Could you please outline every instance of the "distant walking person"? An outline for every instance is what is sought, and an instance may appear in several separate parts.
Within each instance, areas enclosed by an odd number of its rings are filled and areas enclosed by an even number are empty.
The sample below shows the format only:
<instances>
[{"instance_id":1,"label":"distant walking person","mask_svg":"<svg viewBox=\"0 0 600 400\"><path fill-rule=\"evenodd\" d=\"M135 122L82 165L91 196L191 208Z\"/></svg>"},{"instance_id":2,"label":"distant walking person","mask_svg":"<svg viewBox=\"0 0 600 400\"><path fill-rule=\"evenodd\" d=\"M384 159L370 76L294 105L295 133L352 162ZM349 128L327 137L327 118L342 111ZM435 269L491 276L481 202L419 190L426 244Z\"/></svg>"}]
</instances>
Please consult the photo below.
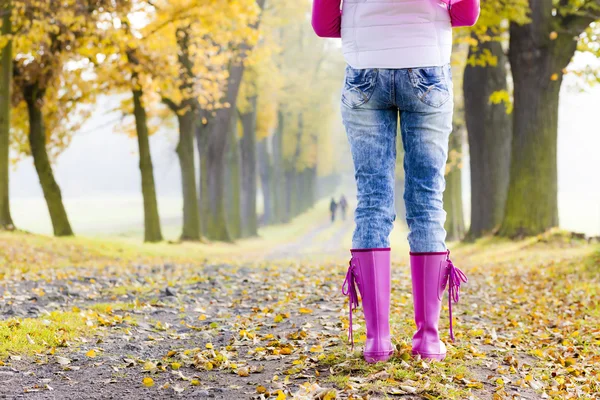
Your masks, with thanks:
<instances>
[{"instance_id":1,"label":"distant walking person","mask_svg":"<svg viewBox=\"0 0 600 400\"><path fill-rule=\"evenodd\" d=\"M330 206L331 222L334 222L335 220L336 211L338 206L338 204L336 203L334 198L332 198L330 204Z\"/></svg>"},{"instance_id":2,"label":"distant walking person","mask_svg":"<svg viewBox=\"0 0 600 400\"><path fill-rule=\"evenodd\" d=\"M474 25L479 15L481 0L342 0L320 0L314 0L312 24L318 36L340 38L347 66L341 98L342 120L347 132L354 165L358 201L355 213L355 228L349 268L342 292L349 296L350 318L361 297L366 328L366 339L363 354L367 362L387 361L394 352L389 323L391 287L390 236L395 219L394 198L397 132L400 127L404 152L406 218L409 230L410 257L414 314L417 330L412 339L412 353L423 358L441 360L446 356L446 346L440 339L438 328L444 288L449 290L450 338L453 334L451 303L458 301L460 284L467 281L465 275L452 264L445 241L443 195L449 136L452 130L454 104L450 65L452 49L452 26ZM348 332L352 340L352 322Z\"/></svg>"},{"instance_id":3,"label":"distant walking person","mask_svg":"<svg viewBox=\"0 0 600 400\"><path fill-rule=\"evenodd\" d=\"M341 210L342 219L345 220L346 218L346 213L348 205L347 201L344 195L342 195L339 201L339 205Z\"/></svg>"}]
</instances>

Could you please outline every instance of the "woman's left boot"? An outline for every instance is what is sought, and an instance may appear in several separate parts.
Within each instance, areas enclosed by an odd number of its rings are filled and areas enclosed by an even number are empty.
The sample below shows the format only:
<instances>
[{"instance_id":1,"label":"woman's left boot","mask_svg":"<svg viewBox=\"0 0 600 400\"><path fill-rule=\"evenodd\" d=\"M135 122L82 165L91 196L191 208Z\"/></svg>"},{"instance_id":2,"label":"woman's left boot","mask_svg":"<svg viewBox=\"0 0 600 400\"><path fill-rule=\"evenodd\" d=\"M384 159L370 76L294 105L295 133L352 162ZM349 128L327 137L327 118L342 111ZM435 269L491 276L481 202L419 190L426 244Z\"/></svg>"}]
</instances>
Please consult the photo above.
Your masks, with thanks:
<instances>
[{"instance_id":1,"label":"woman's left boot","mask_svg":"<svg viewBox=\"0 0 600 400\"><path fill-rule=\"evenodd\" d=\"M352 256L346 278L342 290L344 294L349 296L350 317L349 322L349 337L353 346L352 323L352 309L358 306L358 296L356 290L356 285L360 293L363 305L363 311L366 323L367 337L363 354L366 361L372 363L386 361L390 358L394 351L391 341L389 321L391 288L391 273L390 248L384 249L357 249L351 250Z\"/></svg>"},{"instance_id":2,"label":"woman's left boot","mask_svg":"<svg viewBox=\"0 0 600 400\"><path fill-rule=\"evenodd\" d=\"M443 360L446 355L446 345L440 340L438 324L445 289L448 288L448 300L450 324L450 338L454 341L452 314L452 302L458 302L461 283L467 283L467 278L461 270L454 266L449 256L449 251L435 253L411 253L410 257L415 321L417 328L412 340L413 346L412 351L413 355L419 355L423 358L430 359Z\"/></svg>"}]
</instances>

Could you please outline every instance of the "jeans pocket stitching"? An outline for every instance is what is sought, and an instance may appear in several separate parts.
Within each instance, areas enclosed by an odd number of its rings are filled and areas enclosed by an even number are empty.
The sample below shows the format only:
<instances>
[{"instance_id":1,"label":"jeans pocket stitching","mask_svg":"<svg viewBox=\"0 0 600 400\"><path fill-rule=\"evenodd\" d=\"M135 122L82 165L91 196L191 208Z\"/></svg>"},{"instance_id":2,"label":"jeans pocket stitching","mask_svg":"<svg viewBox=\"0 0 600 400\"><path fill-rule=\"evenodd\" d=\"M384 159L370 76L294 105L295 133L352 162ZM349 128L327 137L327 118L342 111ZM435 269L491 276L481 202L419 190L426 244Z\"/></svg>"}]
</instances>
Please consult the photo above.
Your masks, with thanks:
<instances>
[{"instance_id":1,"label":"jeans pocket stitching","mask_svg":"<svg viewBox=\"0 0 600 400\"><path fill-rule=\"evenodd\" d=\"M451 97L450 89L447 80L446 74L442 74L442 79L439 81L443 84L443 88L435 85L428 85L427 90L423 91L419 89L419 84L421 81L426 84L430 83L425 81L418 77L417 77L413 69L409 69L409 74L415 95L422 103L431 107L438 108L442 107ZM443 101L435 103L426 99L427 95L435 88L441 91L445 94Z\"/></svg>"},{"instance_id":2,"label":"jeans pocket stitching","mask_svg":"<svg viewBox=\"0 0 600 400\"><path fill-rule=\"evenodd\" d=\"M378 69L372 69L372 77L368 79L369 86L366 92L360 89L355 85L347 83L347 78L345 79L344 84L344 88L342 94L342 103L346 106L351 109L355 109L360 107L366 104L371 98L375 90L378 73ZM360 102L353 104L348 101L346 97L346 93L352 91L357 91L362 98Z\"/></svg>"}]
</instances>

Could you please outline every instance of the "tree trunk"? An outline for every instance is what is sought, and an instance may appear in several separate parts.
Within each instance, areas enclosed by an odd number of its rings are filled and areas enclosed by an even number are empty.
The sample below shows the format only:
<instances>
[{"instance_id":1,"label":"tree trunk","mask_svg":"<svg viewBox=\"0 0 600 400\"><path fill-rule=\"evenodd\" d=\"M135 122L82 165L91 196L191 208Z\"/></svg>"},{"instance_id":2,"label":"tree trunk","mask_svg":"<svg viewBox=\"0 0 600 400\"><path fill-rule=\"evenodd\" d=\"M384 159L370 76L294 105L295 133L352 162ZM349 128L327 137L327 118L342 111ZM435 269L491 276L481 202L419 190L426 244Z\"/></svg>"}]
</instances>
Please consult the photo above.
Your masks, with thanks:
<instances>
[{"instance_id":1,"label":"tree trunk","mask_svg":"<svg viewBox=\"0 0 600 400\"><path fill-rule=\"evenodd\" d=\"M163 240L162 236L158 208L155 184L153 173L153 166L151 157L146 112L141 100L142 96L142 89L134 89L132 92L133 96L134 112L140 159L139 164L141 175L142 190L144 205L144 240L147 242L157 242Z\"/></svg>"},{"instance_id":2,"label":"tree trunk","mask_svg":"<svg viewBox=\"0 0 600 400\"><path fill-rule=\"evenodd\" d=\"M503 236L519 237L539 234L558 225L557 184L557 142L559 95L562 78L562 71L569 63L576 49L577 43L570 32L561 32L554 41L549 35L555 30L552 1L530 0L532 23L523 26L511 25L510 53L509 58L511 63L515 88L514 93L513 136L511 150L510 178L505 213L499 233Z\"/></svg>"},{"instance_id":3,"label":"tree trunk","mask_svg":"<svg viewBox=\"0 0 600 400\"><path fill-rule=\"evenodd\" d=\"M231 106L218 109L214 118L209 124L210 128L207 140L206 170L207 176L207 194L209 206L209 211L207 217L207 233L209 237L219 240L232 241L228 229L227 218L224 197L225 192L224 179L224 173L225 154L231 121L238 95L241 82L245 68L243 62L253 48L247 45L242 45L234 60L230 65L226 92L223 101ZM257 0L257 4L262 11L265 0ZM260 18L251 28L259 29Z\"/></svg>"},{"instance_id":4,"label":"tree trunk","mask_svg":"<svg viewBox=\"0 0 600 400\"><path fill-rule=\"evenodd\" d=\"M52 223L55 236L72 236L73 232L63 203L60 189L54 177L46 147L46 137L42 111L40 107L42 103L44 92L40 90L37 84L27 86L24 90L24 97L27 105L29 118L29 142L35 166L44 195Z\"/></svg>"},{"instance_id":5,"label":"tree trunk","mask_svg":"<svg viewBox=\"0 0 600 400\"><path fill-rule=\"evenodd\" d=\"M286 223L290 221L294 216L294 211L295 203L294 205L295 189L296 182L295 175L295 171L292 167L288 166L285 170L285 192L284 215L284 219L282 222Z\"/></svg>"},{"instance_id":6,"label":"tree trunk","mask_svg":"<svg viewBox=\"0 0 600 400\"><path fill-rule=\"evenodd\" d=\"M265 138L258 143L257 147L259 171L264 208L262 223L266 225L273 223L274 219L272 179L272 172L273 174L271 156L268 150L268 139Z\"/></svg>"},{"instance_id":7,"label":"tree trunk","mask_svg":"<svg viewBox=\"0 0 600 400\"><path fill-rule=\"evenodd\" d=\"M243 127L243 135L240 141L241 148L242 196L242 232L244 237L257 236L257 214L256 205L257 183L256 160L256 96L249 99L251 110L247 113L240 115L240 119Z\"/></svg>"},{"instance_id":8,"label":"tree trunk","mask_svg":"<svg viewBox=\"0 0 600 400\"><path fill-rule=\"evenodd\" d=\"M317 198L316 190L317 180L317 167L315 166L308 169L308 190L309 198L308 209L312 208L316 204Z\"/></svg>"},{"instance_id":9,"label":"tree trunk","mask_svg":"<svg viewBox=\"0 0 600 400\"><path fill-rule=\"evenodd\" d=\"M504 214L509 179L510 159L510 146L512 134L511 116L507 112L507 103L490 104L490 96L497 91L508 91L507 82L507 58L498 40L481 43L476 49L470 48L469 57L479 57L485 52L489 52L498 59L497 65L478 66L466 65L463 86L465 109L465 120L467 128L470 153L471 195L471 223L468 237L474 240L498 228Z\"/></svg>"},{"instance_id":10,"label":"tree trunk","mask_svg":"<svg viewBox=\"0 0 600 400\"><path fill-rule=\"evenodd\" d=\"M226 126L227 130L222 134L218 135L214 134L210 136L208 143L206 168L208 172L207 181L207 198L208 202L207 229L207 234L209 239L223 241L232 241L228 228L225 201L225 191L224 170L228 131L231 118Z\"/></svg>"},{"instance_id":11,"label":"tree trunk","mask_svg":"<svg viewBox=\"0 0 600 400\"><path fill-rule=\"evenodd\" d=\"M228 231L224 197L225 191L223 176L227 140L230 134L229 130L235 108L232 106L217 110L216 115L210 123L212 127L208 135L207 162L208 186L207 190L209 199L208 226L209 237L218 240L222 240L231 241L231 236ZM240 63L235 63L230 66L227 89L224 101L229 104L234 105L236 102L244 70L244 65Z\"/></svg>"},{"instance_id":12,"label":"tree trunk","mask_svg":"<svg viewBox=\"0 0 600 400\"><path fill-rule=\"evenodd\" d=\"M0 92L0 229L14 229L13 223L10 211L9 188L9 149L10 127L11 95L12 67L12 40L9 40L1 51ZM2 36L8 35L12 34L11 18L11 8L9 3L0 10L4 14L2 20Z\"/></svg>"},{"instance_id":13,"label":"tree trunk","mask_svg":"<svg viewBox=\"0 0 600 400\"><path fill-rule=\"evenodd\" d=\"M273 195L274 223L281 223L285 221L285 175L284 173L282 141L284 125L284 115L282 111L278 111L278 124L273 139L273 191Z\"/></svg>"},{"instance_id":14,"label":"tree trunk","mask_svg":"<svg viewBox=\"0 0 600 400\"><path fill-rule=\"evenodd\" d=\"M227 203L227 210L229 231L232 239L236 239L241 237L241 202L240 195L241 191L240 166L240 155L237 132L237 119L234 112L229 132L230 136L227 146L227 191L226 195Z\"/></svg>"},{"instance_id":15,"label":"tree trunk","mask_svg":"<svg viewBox=\"0 0 600 400\"><path fill-rule=\"evenodd\" d=\"M294 218L300 214L301 202L300 196L301 192L300 190L301 176L300 172L294 169L289 172L290 176L289 177L291 185L289 193L290 214L290 218Z\"/></svg>"},{"instance_id":16,"label":"tree trunk","mask_svg":"<svg viewBox=\"0 0 600 400\"><path fill-rule=\"evenodd\" d=\"M206 153L208 145L208 136L209 130L207 127L208 125L201 123L203 122L199 120L195 128L197 150L199 158L198 183L199 190L198 197L198 204L200 217L200 228L201 236L207 236L208 214L208 184L207 157Z\"/></svg>"},{"instance_id":17,"label":"tree trunk","mask_svg":"<svg viewBox=\"0 0 600 400\"><path fill-rule=\"evenodd\" d=\"M179 126L179 142L176 150L180 163L182 187L183 199L183 227L181 236L181 240L197 241L201 239L197 191L196 184L194 158L194 132L196 117L192 110L188 110L182 115L177 115Z\"/></svg>"},{"instance_id":18,"label":"tree trunk","mask_svg":"<svg viewBox=\"0 0 600 400\"><path fill-rule=\"evenodd\" d=\"M444 192L444 208L447 213L445 228L447 232L447 239L452 241L461 240L464 235L465 231L462 196L462 170L461 166L463 135L462 128L455 126L454 133L450 136L449 145L450 154L455 154L450 159L448 166L449 170L446 175L446 188Z\"/></svg>"}]
</instances>

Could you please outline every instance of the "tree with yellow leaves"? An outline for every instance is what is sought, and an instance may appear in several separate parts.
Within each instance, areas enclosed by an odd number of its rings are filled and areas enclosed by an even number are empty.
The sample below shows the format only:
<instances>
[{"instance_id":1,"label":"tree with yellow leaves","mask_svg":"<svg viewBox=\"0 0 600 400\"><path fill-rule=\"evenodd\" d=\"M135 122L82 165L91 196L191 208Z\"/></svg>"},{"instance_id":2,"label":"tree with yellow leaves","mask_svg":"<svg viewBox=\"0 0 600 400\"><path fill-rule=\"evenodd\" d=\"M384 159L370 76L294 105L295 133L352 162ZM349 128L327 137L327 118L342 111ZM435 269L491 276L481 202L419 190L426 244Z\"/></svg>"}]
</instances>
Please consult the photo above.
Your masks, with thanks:
<instances>
[{"instance_id":1,"label":"tree with yellow leaves","mask_svg":"<svg viewBox=\"0 0 600 400\"><path fill-rule=\"evenodd\" d=\"M144 15L146 19L150 19L154 10L148 2L139 1L129 7L121 9L111 15L112 24L108 25L96 42L95 49L97 53L96 59L101 58L96 69L97 80L105 87L104 91L128 92L132 95L121 102L121 108L124 115L133 115L135 127L128 132L137 138L139 155L139 163L144 210L144 241L149 242L161 241L162 237L150 147L149 137L155 130L149 124L148 110L154 111L160 103L160 98L156 91L155 77L162 71L160 54L156 54L148 43L142 27L135 27L130 19L131 15Z\"/></svg>"},{"instance_id":2,"label":"tree with yellow leaves","mask_svg":"<svg viewBox=\"0 0 600 400\"><path fill-rule=\"evenodd\" d=\"M336 104L338 100L335 96L342 81L343 63L338 51L330 42L319 40L305 24L300 24L294 29L288 29L285 34L292 38L285 47L282 57L283 74L286 78L284 96L281 101L283 114L282 148L283 166L286 190L284 196L285 202L284 206L286 220L304 211L314 203L316 194L317 164L329 162L334 158L317 160L319 142L331 134L330 121L337 110Z\"/></svg>"},{"instance_id":3,"label":"tree with yellow leaves","mask_svg":"<svg viewBox=\"0 0 600 400\"><path fill-rule=\"evenodd\" d=\"M28 116L12 124L15 135L14 145L19 152L32 155L56 236L74 235L62 199L61 192L52 172L51 159L69 144L71 135L89 113L81 104L93 100L93 81L86 77L91 65L85 53L89 32L95 32L100 19L116 5L112 1L94 0L66 0L59 9L40 1L35 2L14 0L12 12L15 30L13 39L15 47L14 66L14 99L19 110L24 111L16 115Z\"/></svg>"},{"instance_id":4,"label":"tree with yellow leaves","mask_svg":"<svg viewBox=\"0 0 600 400\"><path fill-rule=\"evenodd\" d=\"M511 0L506 2L482 1L480 20L474 27L459 33L457 41L466 42L469 46L462 84L456 88L464 92L464 120L468 133L468 140L470 152L471 190L471 224L467 236L473 240L496 229L503 218L508 186L510 158L510 146L512 135L512 126L508 85L508 58L505 52L509 36L508 27L510 22L522 24L527 22L528 0ZM449 221L452 216L449 212Z\"/></svg>"},{"instance_id":5,"label":"tree with yellow leaves","mask_svg":"<svg viewBox=\"0 0 600 400\"><path fill-rule=\"evenodd\" d=\"M210 175L210 156L223 157L224 147L209 149L211 143L203 139L209 122L218 119L220 110L229 107L227 93L232 74L230 66L238 45L245 43L252 37L253 26L258 15L258 10L253 0L240 0L225 2L201 2L189 0L174 1L156 1L151 3L157 13L146 29L149 36L160 35L161 39L150 41L156 52L163 55L165 60L162 73L154 79L158 82L157 90L163 101L178 119L180 138L177 148L182 175L184 227L181 237L185 240L199 240L201 236L200 215L197 193L194 163L194 135L200 134L198 143L203 150L202 163L209 163L203 173ZM211 224L216 230L225 224ZM222 194L216 201L223 203ZM227 137L227 129L222 136ZM216 215L224 214L217 210Z\"/></svg>"},{"instance_id":6,"label":"tree with yellow leaves","mask_svg":"<svg viewBox=\"0 0 600 400\"><path fill-rule=\"evenodd\" d=\"M583 37L592 32L590 28L600 23L600 0L529 0L531 22L521 25L513 23L510 28L510 47L509 56L514 84L513 134L511 149L510 176L505 213L499 232L502 236L514 237L538 234L558 225L557 145L559 96L563 77Z\"/></svg>"},{"instance_id":7,"label":"tree with yellow leaves","mask_svg":"<svg viewBox=\"0 0 600 400\"><path fill-rule=\"evenodd\" d=\"M245 69L245 62L251 53L258 39L261 11L265 4L265 0L250 0L244 4L247 8L249 17L244 26L245 34L241 36L231 36L227 42L218 43L217 49L227 55L227 61L220 70L227 75L224 89L216 100L224 106L218 108L206 118L204 126L205 140L199 140L198 143L205 143L200 152L203 178L202 187L204 207L207 221L207 234L209 238L217 240L231 241L232 239L228 229L227 214L224 197L225 191L224 173L225 169L225 158L231 123L233 117L241 83Z\"/></svg>"},{"instance_id":8,"label":"tree with yellow leaves","mask_svg":"<svg viewBox=\"0 0 600 400\"><path fill-rule=\"evenodd\" d=\"M12 9L12 5L10 1L4 1L0 9L0 14L2 22L0 42L1 51L0 94L0 229L13 229L14 227L10 211L9 192L9 148L11 99L12 73L12 63L13 59L12 54L13 43L12 36L12 23L11 19Z\"/></svg>"}]
</instances>

